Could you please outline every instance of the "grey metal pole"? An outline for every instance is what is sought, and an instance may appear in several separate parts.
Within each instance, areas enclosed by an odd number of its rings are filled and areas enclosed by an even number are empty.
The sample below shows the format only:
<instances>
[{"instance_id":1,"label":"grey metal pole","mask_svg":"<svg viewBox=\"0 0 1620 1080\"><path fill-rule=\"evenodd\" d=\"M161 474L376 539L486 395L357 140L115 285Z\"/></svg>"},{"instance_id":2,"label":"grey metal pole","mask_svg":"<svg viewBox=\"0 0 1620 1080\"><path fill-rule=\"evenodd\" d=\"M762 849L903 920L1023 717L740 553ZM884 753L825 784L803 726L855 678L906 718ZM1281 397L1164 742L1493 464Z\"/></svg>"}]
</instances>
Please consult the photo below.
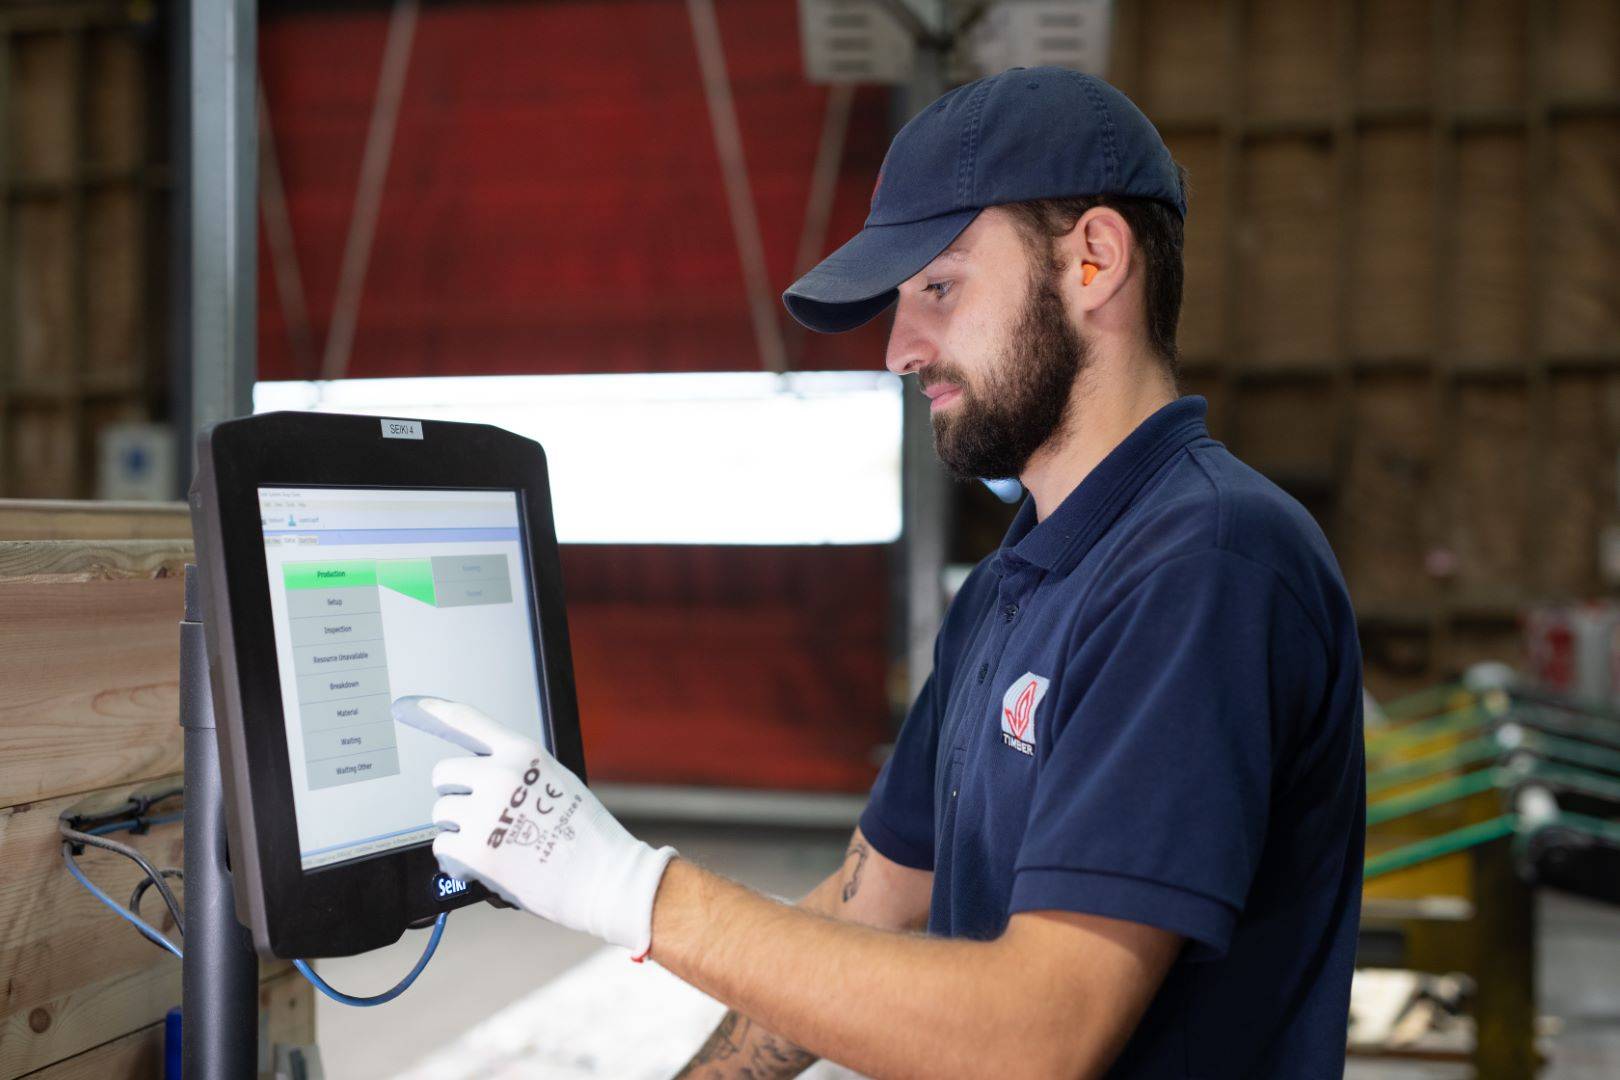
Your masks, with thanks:
<instances>
[{"instance_id":1,"label":"grey metal pole","mask_svg":"<svg viewBox=\"0 0 1620 1080\"><path fill-rule=\"evenodd\" d=\"M185 1080L237 1080L258 1075L258 961L248 931L238 922L226 856L226 832L220 767L201 611L200 580L195 564L185 565L185 613L180 625L180 722L184 730L184 866L185 930L182 978L182 1067Z\"/></svg>"},{"instance_id":2,"label":"grey metal pole","mask_svg":"<svg viewBox=\"0 0 1620 1080\"><path fill-rule=\"evenodd\" d=\"M258 147L256 0L187 0L177 6L173 32L172 96L174 176L171 341L174 390L172 411L178 439L179 490L187 491L194 465L193 437L211 423L250 413L252 388L256 374L257 294L256 276Z\"/></svg>"}]
</instances>

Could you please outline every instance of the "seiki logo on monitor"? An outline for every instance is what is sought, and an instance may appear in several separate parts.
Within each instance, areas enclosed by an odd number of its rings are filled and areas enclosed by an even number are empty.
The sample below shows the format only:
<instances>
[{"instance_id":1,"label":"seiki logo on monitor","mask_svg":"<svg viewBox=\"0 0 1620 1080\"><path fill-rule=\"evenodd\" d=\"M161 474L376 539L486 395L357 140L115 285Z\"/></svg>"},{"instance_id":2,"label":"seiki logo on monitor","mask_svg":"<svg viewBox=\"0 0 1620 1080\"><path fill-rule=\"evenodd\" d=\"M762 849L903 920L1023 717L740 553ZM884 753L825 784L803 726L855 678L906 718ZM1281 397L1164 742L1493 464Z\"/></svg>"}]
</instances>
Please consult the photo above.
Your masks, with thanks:
<instances>
[{"instance_id":1,"label":"seiki logo on monitor","mask_svg":"<svg viewBox=\"0 0 1620 1080\"><path fill-rule=\"evenodd\" d=\"M466 892L468 886L466 882L459 880L441 872L433 880L435 898L442 901Z\"/></svg>"}]
</instances>

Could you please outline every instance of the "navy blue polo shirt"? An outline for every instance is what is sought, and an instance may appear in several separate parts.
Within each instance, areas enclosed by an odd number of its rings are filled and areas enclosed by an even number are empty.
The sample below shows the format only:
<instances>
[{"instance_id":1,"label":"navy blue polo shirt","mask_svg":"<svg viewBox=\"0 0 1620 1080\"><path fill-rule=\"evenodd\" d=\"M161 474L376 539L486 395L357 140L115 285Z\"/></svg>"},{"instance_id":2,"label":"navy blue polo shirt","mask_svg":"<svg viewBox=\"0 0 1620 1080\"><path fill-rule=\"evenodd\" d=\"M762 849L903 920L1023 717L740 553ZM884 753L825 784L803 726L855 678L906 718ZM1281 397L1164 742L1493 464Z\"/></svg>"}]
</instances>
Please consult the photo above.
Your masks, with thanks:
<instances>
[{"instance_id":1,"label":"navy blue polo shirt","mask_svg":"<svg viewBox=\"0 0 1620 1080\"><path fill-rule=\"evenodd\" d=\"M1120 1077L1337 1077L1343 1072L1350 983L1359 919L1365 805L1360 652L1350 600L1326 538L1303 507L1207 435L1203 397L1182 397L1139 424L1042 523L1026 499L1000 549L973 570L950 607L936 642L933 672L909 714L859 824L872 846L897 863L934 872L929 932L949 936L994 939L1016 912L1055 910L1095 914L1164 928L1187 939L1183 950L1110 1075Z\"/></svg>"}]
</instances>

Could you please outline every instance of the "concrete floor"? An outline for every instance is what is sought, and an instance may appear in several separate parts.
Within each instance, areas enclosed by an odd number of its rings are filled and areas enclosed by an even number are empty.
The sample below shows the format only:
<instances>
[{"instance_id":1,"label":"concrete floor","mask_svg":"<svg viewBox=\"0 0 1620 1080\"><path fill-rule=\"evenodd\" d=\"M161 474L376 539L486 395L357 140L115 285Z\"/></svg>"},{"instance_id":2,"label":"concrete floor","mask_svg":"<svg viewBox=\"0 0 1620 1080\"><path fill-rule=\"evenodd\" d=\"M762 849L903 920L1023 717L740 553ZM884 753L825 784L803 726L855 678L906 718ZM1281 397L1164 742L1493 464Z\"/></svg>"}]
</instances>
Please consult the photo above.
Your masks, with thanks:
<instances>
[{"instance_id":1,"label":"concrete floor","mask_svg":"<svg viewBox=\"0 0 1620 1080\"><path fill-rule=\"evenodd\" d=\"M467 1030L595 954L600 944L520 913L481 906L460 910L450 919L440 951L412 989L389 1006L354 1010L317 997L317 1031L328 1080L374 1080L399 1074ZM1549 893L1541 898L1540 982L1543 1013L1560 1018L1562 1031L1548 1043L1552 1061L1541 1080L1609 1080L1620 1075L1620 910ZM785 897L800 896L839 865L846 836L835 832L728 829L635 823L635 832L652 844L672 843L688 858L766 892ZM335 985L349 992L374 993L388 987L415 962L426 935L415 932L393 947L360 957L320 962L319 972ZM1469 1069L1415 1068L1380 1064L1352 1064L1346 1075L1357 1080L1437 1080L1469 1076ZM525 1075L540 1080L579 1075L538 1069ZM701 1032L691 1037L694 1049Z\"/></svg>"}]
</instances>

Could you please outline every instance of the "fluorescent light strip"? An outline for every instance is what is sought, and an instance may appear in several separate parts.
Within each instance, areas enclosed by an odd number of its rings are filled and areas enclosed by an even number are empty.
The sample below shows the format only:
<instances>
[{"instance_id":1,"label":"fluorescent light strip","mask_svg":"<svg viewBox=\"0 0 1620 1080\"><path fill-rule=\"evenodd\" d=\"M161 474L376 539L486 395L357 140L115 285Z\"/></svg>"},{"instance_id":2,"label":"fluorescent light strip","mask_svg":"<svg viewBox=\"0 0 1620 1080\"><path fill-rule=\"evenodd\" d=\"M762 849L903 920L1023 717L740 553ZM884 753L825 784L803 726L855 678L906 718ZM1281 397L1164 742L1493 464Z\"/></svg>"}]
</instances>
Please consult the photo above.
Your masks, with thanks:
<instances>
[{"instance_id":1,"label":"fluorescent light strip","mask_svg":"<svg viewBox=\"0 0 1620 1080\"><path fill-rule=\"evenodd\" d=\"M256 383L254 412L290 410L481 422L540 441L547 453L558 538L564 543L797 545L889 543L899 538L901 525L901 383L886 372L810 372L785 375L738 373L447 377Z\"/></svg>"}]
</instances>

